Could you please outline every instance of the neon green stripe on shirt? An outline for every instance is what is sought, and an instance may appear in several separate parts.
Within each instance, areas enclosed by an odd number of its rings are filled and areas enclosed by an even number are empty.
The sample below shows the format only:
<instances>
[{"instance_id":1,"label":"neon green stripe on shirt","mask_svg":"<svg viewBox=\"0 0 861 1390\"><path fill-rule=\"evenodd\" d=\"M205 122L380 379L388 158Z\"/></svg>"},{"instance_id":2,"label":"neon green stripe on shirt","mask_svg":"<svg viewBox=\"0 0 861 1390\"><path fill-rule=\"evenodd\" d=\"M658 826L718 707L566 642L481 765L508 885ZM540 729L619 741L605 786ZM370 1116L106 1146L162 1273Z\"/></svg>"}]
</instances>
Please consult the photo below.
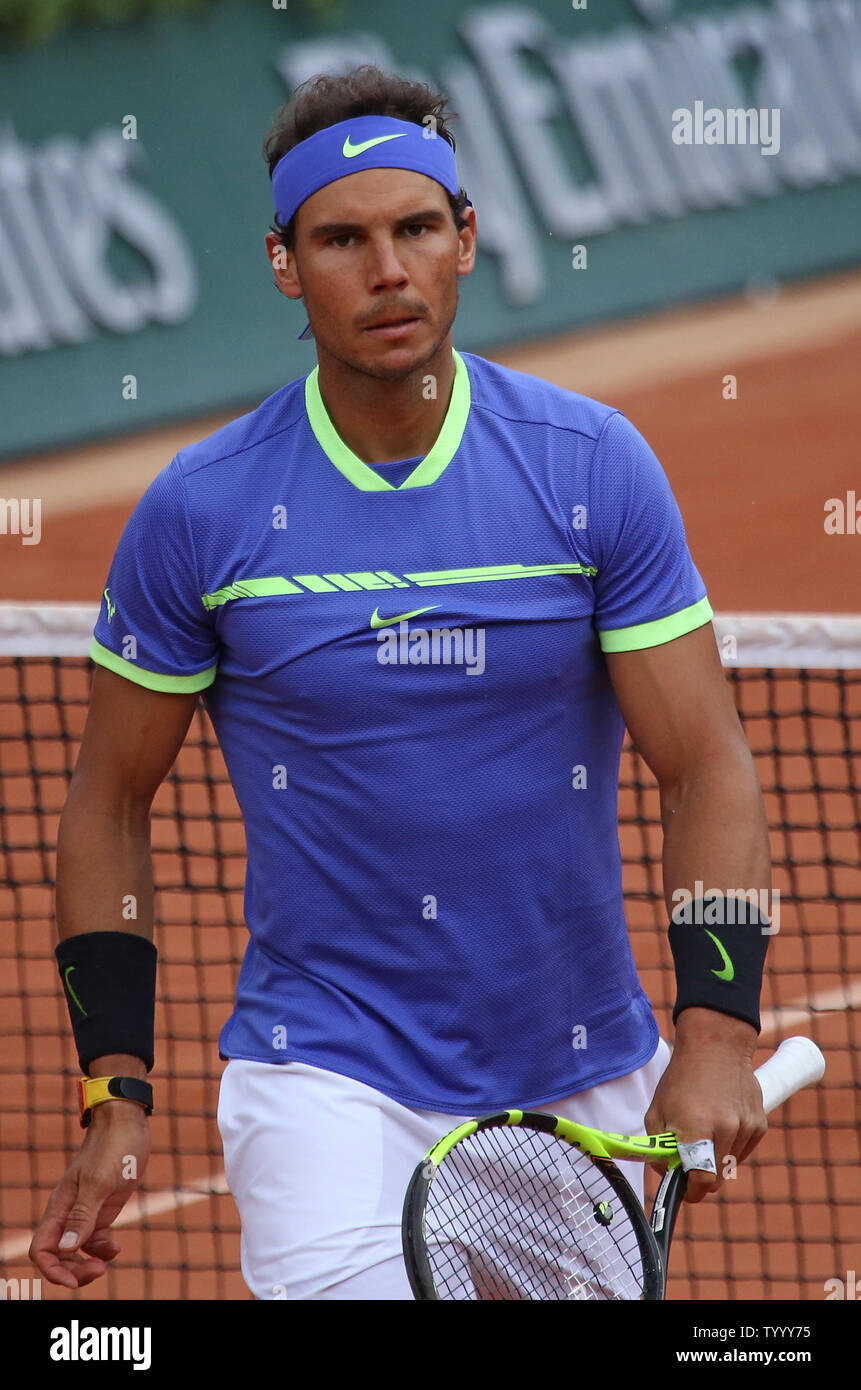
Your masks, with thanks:
<instances>
[{"instance_id":1,"label":"neon green stripe on shirt","mask_svg":"<svg viewBox=\"0 0 861 1390\"><path fill-rule=\"evenodd\" d=\"M185 676L176 676L148 671L136 663L119 656L93 638L89 654L93 661L136 683L149 689L169 693L190 693L202 690L212 684L215 679L217 669L216 664L201 672Z\"/></svg>"},{"instance_id":2,"label":"neon green stripe on shirt","mask_svg":"<svg viewBox=\"0 0 861 1390\"><path fill-rule=\"evenodd\" d=\"M699 628L712 619L713 612L707 596L697 603L687 607L674 614L649 622L628 627L599 632L600 645L603 652L618 652L639 650L665 643Z\"/></svg>"}]
</instances>

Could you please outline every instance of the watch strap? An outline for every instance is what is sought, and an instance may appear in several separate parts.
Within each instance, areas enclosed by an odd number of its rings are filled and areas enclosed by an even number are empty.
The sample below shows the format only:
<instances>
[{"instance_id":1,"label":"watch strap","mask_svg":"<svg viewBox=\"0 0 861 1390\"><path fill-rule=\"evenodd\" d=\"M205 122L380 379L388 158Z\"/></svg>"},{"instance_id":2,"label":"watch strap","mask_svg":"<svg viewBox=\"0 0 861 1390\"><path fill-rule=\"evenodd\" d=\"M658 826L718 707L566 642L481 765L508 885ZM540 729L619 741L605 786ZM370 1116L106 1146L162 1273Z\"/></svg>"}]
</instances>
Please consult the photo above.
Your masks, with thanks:
<instances>
[{"instance_id":1,"label":"watch strap","mask_svg":"<svg viewBox=\"0 0 861 1390\"><path fill-rule=\"evenodd\" d=\"M94 1107L111 1099L122 1099L134 1101L142 1106L148 1115L153 1111L153 1091L150 1083L134 1077L111 1076L94 1078L84 1077L79 1078L79 1090L81 1114L81 1125L84 1129L90 1124Z\"/></svg>"}]
</instances>

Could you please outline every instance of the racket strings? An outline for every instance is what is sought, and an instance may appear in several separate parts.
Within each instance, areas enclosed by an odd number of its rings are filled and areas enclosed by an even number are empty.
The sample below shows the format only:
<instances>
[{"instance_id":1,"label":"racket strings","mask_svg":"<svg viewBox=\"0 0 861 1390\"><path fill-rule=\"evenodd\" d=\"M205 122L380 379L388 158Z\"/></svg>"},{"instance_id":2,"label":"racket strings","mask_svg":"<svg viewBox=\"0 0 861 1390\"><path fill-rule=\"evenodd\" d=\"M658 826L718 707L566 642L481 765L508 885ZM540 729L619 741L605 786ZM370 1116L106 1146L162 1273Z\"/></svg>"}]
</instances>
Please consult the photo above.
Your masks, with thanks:
<instances>
[{"instance_id":1,"label":"racket strings","mask_svg":"<svg viewBox=\"0 0 861 1390\"><path fill-rule=\"evenodd\" d=\"M626 1300L642 1298L644 1277L639 1235L623 1202L601 1167L557 1137L521 1127L500 1127L480 1131L459 1142L438 1168L430 1187L425 1212L425 1237L433 1278L440 1296L445 1299Z\"/></svg>"}]
</instances>

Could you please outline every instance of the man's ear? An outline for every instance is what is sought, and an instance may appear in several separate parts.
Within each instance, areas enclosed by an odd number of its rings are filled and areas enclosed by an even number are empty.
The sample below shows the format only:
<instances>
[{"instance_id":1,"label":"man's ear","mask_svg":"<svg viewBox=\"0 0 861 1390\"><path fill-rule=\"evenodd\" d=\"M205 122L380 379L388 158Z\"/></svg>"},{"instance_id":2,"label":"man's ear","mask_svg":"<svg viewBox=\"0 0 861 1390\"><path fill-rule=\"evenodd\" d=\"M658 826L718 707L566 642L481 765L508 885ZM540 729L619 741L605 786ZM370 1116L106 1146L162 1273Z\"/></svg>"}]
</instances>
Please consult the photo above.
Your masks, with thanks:
<instances>
[{"instance_id":1,"label":"man's ear","mask_svg":"<svg viewBox=\"0 0 861 1390\"><path fill-rule=\"evenodd\" d=\"M277 286L284 295L292 299L301 299L303 294L294 251L286 247L274 233L268 232L265 237L266 250L271 264Z\"/></svg>"},{"instance_id":2,"label":"man's ear","mask_svg":"<svg viewBox=\"0 0 861 1390\"><path fill-rule=\"evenodd\" d=\"M476 252L477 231L475 211L473 207L466 207L462 214L467 224L459 233L459 247L457 271L458 276L464 276L470 274L474 267Z\"/></svg>"}]
</instances>

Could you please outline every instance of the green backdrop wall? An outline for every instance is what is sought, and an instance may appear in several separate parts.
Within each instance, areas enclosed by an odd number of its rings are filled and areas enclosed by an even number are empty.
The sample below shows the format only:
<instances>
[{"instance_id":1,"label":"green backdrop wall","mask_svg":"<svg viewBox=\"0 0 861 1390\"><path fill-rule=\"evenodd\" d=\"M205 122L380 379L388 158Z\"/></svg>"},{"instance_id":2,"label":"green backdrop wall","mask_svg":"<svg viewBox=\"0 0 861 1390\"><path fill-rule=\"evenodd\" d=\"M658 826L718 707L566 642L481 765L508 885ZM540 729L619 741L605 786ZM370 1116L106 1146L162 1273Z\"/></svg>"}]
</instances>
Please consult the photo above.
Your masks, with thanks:
<instances>
[{"instance_id":1,"label":"green backdrop wall","mask_svg":"<svg viewBox=\"0 0 861 1390\"><path fill-rule=\"evenodd\" d=\"M857 263L861 247L861 0L710 4L702 0L531 0L524 4L436 0L432 6L346 0L322 19L307 7L232 0L191 13L155 16L124 26L73 28L42 47L5 47L0 62L0 454L17 455L210 411L251 405L315 363L313 342L296 341L306 318L274 288L262 240L273 211L261 142L276 109L306 76L371 60L442 87L461 116L455 127L461 179L476 206L481 250L475 273L461 285L457 346L475 351L661 306ZM745 143L729 144L721 112L746 110ZM682 143L682 112L690 112L690 144Z\"/></svg>"}]
</instances>

